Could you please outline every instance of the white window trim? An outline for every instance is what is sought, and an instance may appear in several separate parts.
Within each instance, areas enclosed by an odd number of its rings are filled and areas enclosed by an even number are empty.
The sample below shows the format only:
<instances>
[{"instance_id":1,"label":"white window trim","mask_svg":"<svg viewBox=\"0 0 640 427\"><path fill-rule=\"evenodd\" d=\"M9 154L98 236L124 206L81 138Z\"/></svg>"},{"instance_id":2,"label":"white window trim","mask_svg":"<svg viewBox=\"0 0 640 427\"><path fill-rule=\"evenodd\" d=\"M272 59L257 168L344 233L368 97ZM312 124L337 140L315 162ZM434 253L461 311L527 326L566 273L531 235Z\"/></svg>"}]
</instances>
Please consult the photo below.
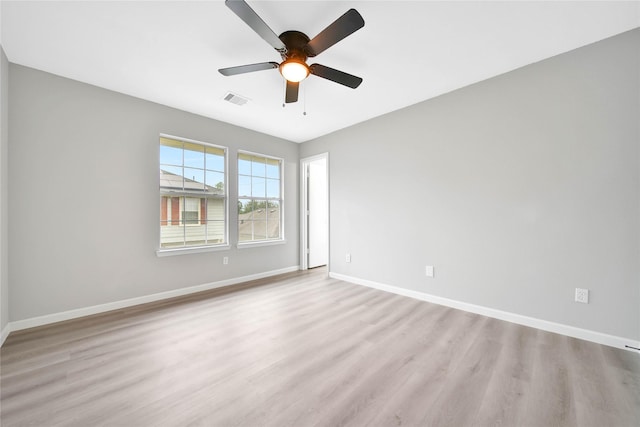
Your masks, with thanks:
<instances>
[{"instance_id":1,"label":"white window trim","mask_svg":"<svg viewBox=\"0 0 640 427\"><path fill-rule=\"evenodd\" d=\"M284 176L285 172L284 168L285 162L283 158L244 150L237 150L236 167L236 184L238 188L236 196L236 201L246 197L239 196L239 174L238 161L241 154L262 157L269 159L280 161L280 197L278 200L280 203L280 235L278 238L247 241L239 242L239 235L237 236L238 240L236 247L239 249L243 249L253 247L267 246L287 243L286 242L285 233L285 222L284 207L285 203L284 190ZM236 230L238 230L238 222L236 218ZM254 199L252 196L250 199Z\"/></svg>"},{"instance_id":2,"label":"white window trim","mask_svg":"<svg viewBox=\"0 0 640 427\"><path fill-rule=\"evenodd\" d=\"M213 252L227 250L231 248L229 244L220 244L218 245L198 246L175 248L157 249L155 254L159 257L163 257L189 254L200 253Z\"/></svg>"},{"instance_id":3,"label":"white window trim","mask_svg":"<svg viewBox=\"0 0 640 427\"><path fill-rule=\"evenodd\" d=\"M158 246L156 250L156 256L161 257L194 253L210 252L224 250L229 250L231 246L229 240L229 225L230 221L229 214L229 202L230 198L228 189L229 183L229 148L224 146L182 137L164 133L160 133L158 138L163 138L174 139L182 142L199 144L224 150L224 191L225 209L224 242L222 243L200 246L187 246L175 248L161 248L161 228L160 221L158 221ZM182 214L180 210L179 215L180 222L182 222ZM159 151L158 152L158 166L160 164ZM158 195L159 199L162 196L159 190ZM185 196L184 192L178 194Z\"/></svg>"},{"instance_id":4,"label":"white window trim","mask_svg":"<svg viewBox=\"0 0 640 427\"><path fill-rule=\"evenodd\" d=\"M238 243L237 246L238 249L245 249L255 247L268 246L284 244L288 242L284 239L267 239L269 240L264 240L244 242Z\"/></svg>"}]
</instances>

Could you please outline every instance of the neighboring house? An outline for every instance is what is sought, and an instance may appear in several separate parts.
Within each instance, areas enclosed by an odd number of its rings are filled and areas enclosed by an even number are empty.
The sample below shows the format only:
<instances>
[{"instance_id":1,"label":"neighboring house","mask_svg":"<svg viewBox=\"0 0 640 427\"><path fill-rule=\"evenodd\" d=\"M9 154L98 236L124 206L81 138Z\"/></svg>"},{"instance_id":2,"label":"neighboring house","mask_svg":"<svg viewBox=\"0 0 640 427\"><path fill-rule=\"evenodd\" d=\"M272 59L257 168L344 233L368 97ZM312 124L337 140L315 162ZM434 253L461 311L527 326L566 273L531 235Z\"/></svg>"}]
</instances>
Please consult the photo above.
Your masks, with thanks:
<instances>
[{"instance_id":1,"label":"neighboring house","mask_svg":"<svg viewBox=\"0 0 640 427\"><path fill-rule=\"evenodd\" d=\"M271 207L257 208L252 211L238 214L238 239L240 242L244 241L270 239L278 238L280 235L280 208L277 206L269 206Z\"/></svg>"},{"instance_id":2,"label":"neighboring house","mask_svg":"<svg viewBox=\"0 0 640 427\"><path fill-rule=\"evenodd\" d=\"M206 185L202 183L161 169L160 174L161 201L160 208L161 230L161 248L184 246L186 241L190 244L208 244L223 243L225 239L225 212L224 190L219 188Z\"/></svg>"}]
</instances>

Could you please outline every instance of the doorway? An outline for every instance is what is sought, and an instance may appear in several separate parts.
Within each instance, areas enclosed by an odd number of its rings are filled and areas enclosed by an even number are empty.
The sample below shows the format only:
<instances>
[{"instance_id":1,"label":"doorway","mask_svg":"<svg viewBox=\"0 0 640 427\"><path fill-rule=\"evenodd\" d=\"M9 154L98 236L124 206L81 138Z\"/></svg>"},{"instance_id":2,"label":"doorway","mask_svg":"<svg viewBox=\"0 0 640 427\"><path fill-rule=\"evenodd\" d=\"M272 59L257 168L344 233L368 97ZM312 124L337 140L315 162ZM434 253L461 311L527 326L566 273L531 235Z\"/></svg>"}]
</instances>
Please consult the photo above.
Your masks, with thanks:
<instances>
[{"instance_id":1,"label":"doorway","mask_svg":"<svg viewBox=\"0 0 640 427\"><path fill-rule=\"evenodd\" d=\"M329 217L328 152L315 156L301 159L301 190L302 194L301 213L302 222L301 229L301 266L303 270L329 265Z\"/></svg>"}]
</instances>

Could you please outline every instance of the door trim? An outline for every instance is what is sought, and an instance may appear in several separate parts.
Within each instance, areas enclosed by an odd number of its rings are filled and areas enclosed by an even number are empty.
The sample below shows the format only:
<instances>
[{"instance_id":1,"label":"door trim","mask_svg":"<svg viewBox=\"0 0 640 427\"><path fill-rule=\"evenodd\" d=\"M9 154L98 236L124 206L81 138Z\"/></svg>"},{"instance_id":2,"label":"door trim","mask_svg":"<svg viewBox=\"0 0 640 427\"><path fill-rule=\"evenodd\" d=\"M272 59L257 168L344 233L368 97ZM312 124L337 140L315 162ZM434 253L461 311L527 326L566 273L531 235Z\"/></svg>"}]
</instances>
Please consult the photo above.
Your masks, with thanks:
<instances>
[{"instance_id":1,"label":"door trim","mask_svg":"<svg viewBox=\"0 0 640 427\"><path fill-rule=\"evenodd\" d=\"M308 219L307 215L308 197L308 168L310 163L316 160L325 159L327 187L327 253L327 275L330 271L330 264L331 260L330 251L330 229L331 225L330 212L330 198L329 153L325 152L320 154L304 158L300 160L300 263L300 270L308 270L308 256L307 252L308 244Z\"/></svg>"}]
</instances>

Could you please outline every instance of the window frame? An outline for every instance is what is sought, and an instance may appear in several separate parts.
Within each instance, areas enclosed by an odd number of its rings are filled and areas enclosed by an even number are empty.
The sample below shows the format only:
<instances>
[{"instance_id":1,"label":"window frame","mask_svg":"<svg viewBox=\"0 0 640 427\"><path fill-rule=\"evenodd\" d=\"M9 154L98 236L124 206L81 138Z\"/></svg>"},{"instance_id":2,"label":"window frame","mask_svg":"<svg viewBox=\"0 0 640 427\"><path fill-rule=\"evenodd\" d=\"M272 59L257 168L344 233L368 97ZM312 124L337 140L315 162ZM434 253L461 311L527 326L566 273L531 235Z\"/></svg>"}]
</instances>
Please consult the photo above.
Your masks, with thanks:
<instances>
[{"instance_id":1,"label":"window frame","mask_svg":"<svg viewBox=\"0 0 640 427\"><path fill-rule=\"evenodd\" d=\"M274 245L286 243L285 234L285 223L284 206L285 202L284 187L284 169L285 162L283 158L266 154L244 150L237 150L236 169L236 209L237 215L236 220L237 242L237 249L253 247ZM269 238L257 240L250 240L240 241L240 223L239 214L237 211L237 204L241 199L274 201L278 201L279 205L279 236L276 238ZM257 197L252 196L248 197L240 194L240 176L249 176L253 179L254 175L241 174L239 164L241 159L241 155L244 155L279 161L279 198Z\"/></svg>"},{"instance_id":2,"label":"window frame","mask_svg":"<svg viewBox=\"0 0 640 427\"><path fill-rule=\"evenodd\" d=\"M201 224L185 224L183 220L183 211L185 208L185 198L197 198L201 200L218 199L223 201L224 207L223 211L224 215L223 238L223 242L217 243L186 245L174 247L162 247L162 216L158 221L158 244L156 252L158 257L184 254L226 250L230 248L229 237L229 203L230 199L229 194L229 151L228 147L203 141L186 138L168 134L160 133L158 137L158 167L157 171L161 171L162 161L160 152L161 142L163 138L177 141L188 144L193 144L222 150L224 154L223 165L224 168L223 173L224 184L222 196L203 193L199 194L184 190L180 191L163 191L158 181L158 193L159 201L158 205L162 207L162 197L169 195L180 198L179 217L177 220L180 227L191 227L200 225ZM183 170L186 167L183 153L182 166ZM199 211L198 216L198 223L203 220ZM206 173L207 169L203 169L203 173ZM212 169L211 171L220 172ZM171 221L176 220L172 217Z\"/></svg>"}]
</instances>

